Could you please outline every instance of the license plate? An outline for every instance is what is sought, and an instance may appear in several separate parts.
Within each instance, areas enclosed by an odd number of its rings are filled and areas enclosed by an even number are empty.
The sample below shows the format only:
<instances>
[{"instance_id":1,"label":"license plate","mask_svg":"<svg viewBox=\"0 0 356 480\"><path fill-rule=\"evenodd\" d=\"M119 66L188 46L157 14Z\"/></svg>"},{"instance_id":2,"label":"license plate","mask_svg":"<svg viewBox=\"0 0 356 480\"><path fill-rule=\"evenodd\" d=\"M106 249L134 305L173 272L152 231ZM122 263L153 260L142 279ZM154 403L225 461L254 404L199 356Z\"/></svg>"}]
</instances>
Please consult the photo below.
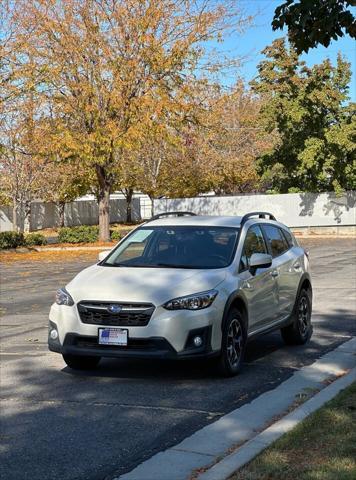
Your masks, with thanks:
<instances>
[{"instance_id":1,"label":"license plate","mask_svg":"<svg viewBox=\"0 0 356 480\"><path fill-rule=\"evenodd\" d=\"M102 345L110 345L127 346L128 342L128 330L124 329L116 328L100 328L98 336L98 343Z\"/></svg>"}]
</instances>

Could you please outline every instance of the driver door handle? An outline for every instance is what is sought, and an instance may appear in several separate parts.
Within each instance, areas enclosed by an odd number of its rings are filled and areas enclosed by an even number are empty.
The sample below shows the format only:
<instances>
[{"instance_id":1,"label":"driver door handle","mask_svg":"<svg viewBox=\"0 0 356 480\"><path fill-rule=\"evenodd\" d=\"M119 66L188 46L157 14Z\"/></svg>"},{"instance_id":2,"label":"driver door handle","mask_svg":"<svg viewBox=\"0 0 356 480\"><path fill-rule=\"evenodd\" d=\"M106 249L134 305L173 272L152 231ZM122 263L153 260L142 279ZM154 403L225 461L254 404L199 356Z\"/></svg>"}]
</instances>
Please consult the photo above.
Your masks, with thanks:
<instances>
[{"instance_id":1,"label":"driver door handle","mask_svg":"<svg viewBox=\"0 0 356 480\"><path fill-rule=\"evenodd\" d=\"M278 277L279 274L277 270L273 270L271 273L271 276L274 278Z\"/></svg>"}]
</instances>

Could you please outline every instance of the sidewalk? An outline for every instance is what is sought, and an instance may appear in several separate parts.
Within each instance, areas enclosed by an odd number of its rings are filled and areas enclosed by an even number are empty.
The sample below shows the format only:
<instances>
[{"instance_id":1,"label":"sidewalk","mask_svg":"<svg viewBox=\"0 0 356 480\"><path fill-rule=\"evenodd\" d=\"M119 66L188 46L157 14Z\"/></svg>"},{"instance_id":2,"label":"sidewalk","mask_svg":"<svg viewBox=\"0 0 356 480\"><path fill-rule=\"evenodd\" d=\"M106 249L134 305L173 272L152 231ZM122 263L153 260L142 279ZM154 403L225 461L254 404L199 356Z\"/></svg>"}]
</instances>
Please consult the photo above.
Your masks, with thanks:
<instances>
[{"instance_id":1,"label":"sidewalk","mask_svg":"<svg viewBox=\"0 0 356 480\"><path fill-rule=\"evenodd\" d=\"M332 399L305 419L289 432L285 434L245 466L237 470L229 480L282 480L289 479L308 480L312 479L333 480L356 480L356 381L339 393ZM343 381L349 374L341 379ZM336 386L338 380L332 386Z\"/></svg>"},{"instance_id":2,"label":"sidewalk","mask_svg":"<svg viewBox=\"0 0 356 480\"><path fill-rule=\"evenodd\" d=\"M311 413L313 405L317 408L334 396L348 382L355 378L355 371L349 375L343 376L356 366L356 338L353 338L322 357L311 365L304 367L297 371L287 380L274 389L263 394L251 402L233 411L195 433L178 444L163 452L158 453L128 473L120 476L120 480L187 480L193 477L201 480L226 479L240 466L250 460L273 441ZM294 411L296 405L301 399L306 400L315 392L320 392ZM243 464L239 455L247 459ZM284 415L288 415L280 420Z\"/></svg>"}]
</instances>

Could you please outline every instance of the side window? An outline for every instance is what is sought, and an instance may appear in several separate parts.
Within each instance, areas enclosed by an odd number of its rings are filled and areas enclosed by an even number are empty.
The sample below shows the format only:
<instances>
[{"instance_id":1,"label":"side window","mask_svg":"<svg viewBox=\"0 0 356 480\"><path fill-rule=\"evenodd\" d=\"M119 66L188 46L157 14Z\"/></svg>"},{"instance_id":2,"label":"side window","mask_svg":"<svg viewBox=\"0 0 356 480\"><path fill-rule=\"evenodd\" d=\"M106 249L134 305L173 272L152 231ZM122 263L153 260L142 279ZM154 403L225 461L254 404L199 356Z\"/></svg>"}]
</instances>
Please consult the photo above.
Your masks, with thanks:
<instances>
[{"instance_id":1,"label":"side window","mask_svg":"<svg viewBox=\"0 0 356 480\"><path fill-rule=\"evenodd\" d=\"M255 253L267 253L267 250L262 232L259 226L255 225L255 226L250 227L248 231L245 239L242 253L240 263L240 272L248 268L249 264L250 257Z\"/></svg>"},{"instance_id":2,"label":"side window","mask_svg":"<svg viewBox=\"0 0 356 480\"><path fill-rule=\"evenodd\" d=\"M289 249L287 242L281 230L277 227L270 225L264 225L263 227L268 239L272 255L272 257L276 257L282 254Z\"/></svg>"},{"instance_id":3,"label":"side window","mask_svg":"<svg viewBox=\"0 0 356 480\"><path fill-rule=\"evenodd\" d=\"M292 234L288 231L284 229L282 231L287 241L289 249L290 248L292 248L295 244Z\"/></svg>"}]
</instances>

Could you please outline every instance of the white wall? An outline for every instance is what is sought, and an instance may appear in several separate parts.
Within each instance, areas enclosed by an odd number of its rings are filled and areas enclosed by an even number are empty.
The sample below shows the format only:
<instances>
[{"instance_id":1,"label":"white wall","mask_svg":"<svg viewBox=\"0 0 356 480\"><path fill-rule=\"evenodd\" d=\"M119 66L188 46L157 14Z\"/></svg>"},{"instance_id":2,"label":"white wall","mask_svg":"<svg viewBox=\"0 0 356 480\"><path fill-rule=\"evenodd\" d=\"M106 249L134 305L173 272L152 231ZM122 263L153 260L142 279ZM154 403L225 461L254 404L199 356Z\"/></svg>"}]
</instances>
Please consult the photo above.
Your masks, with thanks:
<instances>
[{"instance_id":1,"label":"white wall","mask_svg":"<svg viewBox=\"0 0 356 480\"><path fill-rule=\"evenodd\" d=\"M78 200L65 205L65 226L86 225L98 225L98 203L94 200ZM32 231L44 228L49 228L57 226L59 221L58 210L54 203L33 202L31 208L31 229ZM110 222L123 222L126 218L126 200L123 198L110 198ZM0 231L12 230L12 207L0 207ZM140 198L134 198L132 204L132 212L133 220L137 221L141 220L140 207ZM23 216L20 215L18 221L20 228L23 228Z\"/></svg>"},{"instance_id":2,"label":"white wall","mask_svg":"<svg viewBox=\"0 0 356 480\"><path fill-rule=\"evenodd\" d=\"M294 194L226 196L219 197L211 196L177 199L160 199L154 201L154 214L168 211L185 210L204 215L235 215L239 216L252 211L266 211L272 213L277 220L291 227L339 226L356 225L356 192L351 191L339 197L332 193L314 194L310 193Z\"/></svg>"},{"instance_id":3,"label":"white wall","mask_svg":"<svg viewBox=\"0 0 356 480\"><path fill-rule=\"evenodd\" d=\"M291 227L343 226L356 225L356 192L348 192L340 198L333 193L315 194L251 195L229 196L218 197L214 196L206 196L182 199L160 199L154 201L154 213L179 210L187 210L198 214L211 215L240 215L253 211L268 211L275 215L278 220ZM83 199L66 205L65 214L65 225L98 224L98 208L95 200ZM58 222L58 213L55 204L33 202L31 221L33 230L56 226ZM147 196L139 196L133 199L133 216L135 220L148 219L151 215L151 202ZM126 201L116 196L110 200L110 222L116 222L125 221ZM0 231L12 230L12 207L0 207Z\"/></svg>"}]
</instances>

